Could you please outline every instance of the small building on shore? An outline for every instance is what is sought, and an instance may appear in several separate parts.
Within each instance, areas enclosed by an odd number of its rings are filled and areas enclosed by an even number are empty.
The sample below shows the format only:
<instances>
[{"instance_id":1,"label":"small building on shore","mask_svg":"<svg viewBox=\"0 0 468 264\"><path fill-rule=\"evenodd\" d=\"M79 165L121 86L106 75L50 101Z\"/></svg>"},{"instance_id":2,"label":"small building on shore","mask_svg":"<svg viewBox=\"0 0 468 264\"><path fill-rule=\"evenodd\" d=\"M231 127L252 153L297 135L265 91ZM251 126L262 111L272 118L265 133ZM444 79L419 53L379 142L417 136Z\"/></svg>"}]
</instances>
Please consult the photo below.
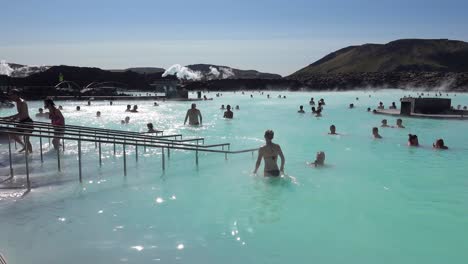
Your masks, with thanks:
<instances>
[{"instance_id":1,"label":"small building on shore","mask_svg":"<svg viewBox=\"0 0 468 264\"><path fill-rule=\"evenodd\" d=\"M468 110L455 110L451 105L451 99L447 98L420 98L406 97L400 99L401 104L400 109L377 109L373 112L377 114L382 114L400 116L418 117L425 118L455 119L468 119Z\"/></svg>"}]
</instances>

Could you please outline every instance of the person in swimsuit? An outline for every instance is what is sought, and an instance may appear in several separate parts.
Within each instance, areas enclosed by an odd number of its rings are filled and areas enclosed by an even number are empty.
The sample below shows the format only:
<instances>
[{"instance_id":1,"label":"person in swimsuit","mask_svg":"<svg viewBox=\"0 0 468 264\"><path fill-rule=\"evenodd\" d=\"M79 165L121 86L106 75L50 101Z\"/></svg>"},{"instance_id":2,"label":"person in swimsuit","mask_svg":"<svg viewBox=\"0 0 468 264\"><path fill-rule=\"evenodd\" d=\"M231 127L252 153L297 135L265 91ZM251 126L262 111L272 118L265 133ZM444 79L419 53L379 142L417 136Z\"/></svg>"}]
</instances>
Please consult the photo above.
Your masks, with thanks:
<instances>
[{"instance_id":1,"label":"person in swimsuit","mask_svg":"<svg viewBox=\"0 0 468 264\"><path fill-rule=\"evenodd\" d=\"M446 149L444 150L448 149L447 145L446 147L443 139L439 139L433 144L433 148L438 149Z\"/></svg>"},{"instance_id":2,"label":"person in swimsuit","mask_svg":"<svg viewBox=\"0 0 468 264\"><path fill-rule=\"evenodd\" d=\"M33 129L33 121L29 115L27 102L19 96L19 91L16 89L12 89L9 93L10 100L16 103L18 113L4 118L3 119L17 120L20 124L16 124L17 131L31 134L32 133L31 129ZM29 136L24 136L25 141L23 144L22 138L21 140L22 135L15 134L10 136L23 147L19 152L22 152L26 150L30 153L32 152L32 146L29 140Z\"/></svg>"},{"instance_id":3,"label":"person in swimsuit","mask_svg":"<svg viewBox=\"0 0 468 264\"><path fill-rule=\"evenodd\" d=\"M260 148L258 152L258 156L255 167L253 173L256 174L259 167L263 158L265 163L264 170L264 177L277 177L284 173L285 158L279 145L272 142L274 136L274 132L271 130L266 130L264 136L266 144ZM281 159L281 164L279 169L277 163L278 155Z\"/></svg>"},{"instance_id":4,"label":"person in swimsuit","mask_svg":"<svg viewBox=\"0 0 468 264\"><path fill-rule=\"evenodd\" d=\"M303 107L301 104L298 111L298 113L305 113L305 110L304 112Z\"/></svg>"},{"instance_id":5,"label":"person in swimsuit","mask_svg":"<svg viewBox=\"0 0 468 264\"><path fill-rule=\"evenodd\" d=\"M186 123L188 118L189 122L189 125L202 125L202 117L201 112L197 109L196 108L196 104L194 103L191 105L191 109L188 110L184 121L184 126Z\"/></svg>"},{"instance_id":6,"label":"person in swimsuit","mask_svg":"<svg viewBox=\"0 0 468 264\"><path fill-rule=\"evenodd\" d=\"M59 150L60 146L61 146L59 137L63 136L65 121L63 116L61 112L58 108L56 108L55 104L52 99L46 99L44 102L44 107L48 109L49 111L49 119L51 119L51 123L54 127L54 137L52 141L55 150Z\"/></svg>"},{"instance_id":7,"label":"person in swimsuit","mask_svg":"<svg viewBox=\"0 0 468 264\"><path fill-rule=\"evenodd\" d=\"M222 117L226 118L231 119L233 118L233 112L231 110L231 106L229 105L227 105L226 110L228 110L224 112L224 116Z\"/></svg>"}]
</instances>

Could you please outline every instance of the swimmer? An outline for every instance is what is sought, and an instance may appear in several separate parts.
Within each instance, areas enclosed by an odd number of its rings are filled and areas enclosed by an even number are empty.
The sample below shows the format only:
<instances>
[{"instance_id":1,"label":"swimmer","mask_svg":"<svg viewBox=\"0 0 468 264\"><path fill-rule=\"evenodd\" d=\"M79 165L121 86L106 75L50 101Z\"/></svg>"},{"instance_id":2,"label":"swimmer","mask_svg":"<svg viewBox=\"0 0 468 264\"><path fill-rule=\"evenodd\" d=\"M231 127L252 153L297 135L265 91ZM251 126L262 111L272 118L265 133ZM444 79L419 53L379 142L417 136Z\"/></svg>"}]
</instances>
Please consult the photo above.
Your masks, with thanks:
<instances>
[{"instance_id":1,"label":"swimmer","mask_svg":"<svg viewBox=\"0 0 468 264\"><path fill-rule=\"evenodd\" d=\"M99 111L96 112L96 117L100 117L101 116L101 112Z\"/></svg>"},{"instance_id":2,"label":"swimmer","mask_svg":"<svg viewBox=\"0 0 468 264\"><path fill-rule=\"evenodd\" d=\"M80 106L76 106L76 111L80 111Z\"/></svg>"},{"instance_id":3,"label":"swimmer","mask_svg":"<svg viewBox=\"0 0 468 264\"><path fill-rule=\"evenodd\" d=\"M202 125L202 117L201 113L197 108L196 110L196 105L194 102L191 106L191 109L188 110L184 121L184 125L186 124L187 120L188 118L189 120L189 125Z\"/></svg>"},{"instance_id":4,"label":"swimmer","mask_svg":"<svg viewBox=\"0 0 468 264\"><path fill-rule=\"evenodd\" d=\"M228 110L224 112L224 116L222 117L226 118L231 119L233 118L233 112L231 110L231 106L229 105L227 105L226 110Z\"/></svg>"},{"instance_id":5,"label":"swimmer","mask_svg":"<svg viewBox=\"0 0 468 264\"><path fill-rule=\"evenodd\" d=\"M63 108L60 104L58 108L59 110L63 110Z\"/></svg>"},{"instance_id":6,"label":"swimmer","mask_svg":"<svg viewBox=\"0 0 468 264\"><path fill-rule=\"evenodd\" d=\"M379 102L379 106L376 108L380 109L384 109L384 106L382 102Z\"/></svg>"},{"instance_id":7,"label":"swimmer","mask_svg":"<svg viewBox=\"0 0 468 264\"><path fill-rule=\"evenodd\" d=\"M236 105L235 109L237 110L241 110L240 109L239 105Z\"/></svg>"},{"instance_id":8,"label":"swimmer","mask_svg":"<svg viewBox=\"0 0 468 264\"><path fill-rule=\"evenodd\" d=\"M131 105L127 105L127 107L125 111L126 112L131 112Z\"/></svg>"},{"instance_id":9,"label":"swimmer","mask_svg":"<svg viewBox=\"0 0 468 264\"><path fill-rule=\"evenodd\" d=\"M154 106L158 106L160 105L156 102L154 102Z\"/></svg>"},{"instance_id":10,"label":"swimmer","mask_svg":"<svg viewBox=\"0 0 468 264\"><path fill-rule=\"evenodd\" d=\"M404 128L406 127L402 125L402 119L397 119L396 122L396 128Z\"/></svg>"},{"instance_id":11,"label":"swimmer","mask_svg":"<svg viewBox=\"0 0 468 264\"><path fill-rule=\"evenodd\" d=\"M136 105L134 105L132 110L130 110L130 112L135 113L139 112L138 111L137 108L138 110L138 106Z\"/></svg>"},{"instance_id":12,"label":"swimmer","mask_svg":"<svg viewBox=\"0 0 468 264\"><path fill-rule=\"evenodd\" d=\"M320 108L315 112L315 114L316 112L315 117L321 117L322 116L321 111L322 113L322 109Z\"/></svg>"},{"instance_id":13,"label":"swimmer","mask_svg":"<svg viewBox=\"0 0 468 264\"><path fill-rule=\"evenodd\" d=\"M221 106L220 110L224 110L225 108L224 104L222 105Z\"/></svg>"},{"instance_id":14,"label":"swimmer","mask_svg":"<svg viewBox=\"0 0 468 264\"><path fill-rule=\"evenodd\" d=\"M148 123L147 126L148 130L147 133L157 133L162 131L155 130L153 125L152 123Z\"/></svg>"},{"instance_id":15,"label":"swimmer","mask_svg":"<svg viewBox=\"0 0 468 264\"><path fill-rule=\"evenodd\" d=\"M87 105L90 106L91 104L91 103L88 99Z\"/></svg>"},{"instance_id":16,"label":"swimmer","mask_svg":"<svg viewBox=\"0 0 468 264\"><path fill-rule=\"evenodd\" d=\"M266 177L270 176L271 177L277 177L284 173L284 169L285 159L280 146L272 142L272 140L274 137L274 132L271 130L266 130L264 136L266 144L260 148L258 152L258 156L255 167L253 173L256 174L259 167L263 157L265 166L264 167L264 176ZM281 159L281 164L279 170L278 168L277 161L278 155Z\"/></svg>"},{"instance_id":17,"label":"swimmer","mask_svg":"<svg viewBox=\"0 0 468 264\"><path fill-rule=\"evenodd\" d=\"M327 134L332 135L338 135L340 134L336 133L336 129L335 125L331 125L330 128L330 132Z\"/></svg>"},{"instance_id":18,"label":"swimmer","mask_svg":"<svg viewBox=\"0 0 468 264\"><path fill-rule=\"evenodd\" d=\"M444 141L443 139L439 139L433 144L433 148L438 149L449 149L447 148L449 147L445 146Z\"/></svg>"},{"instance_id":19,"label":"swimmer","mask_svg":"<svg viewBox=\"0 0 468 264\"><path fill-rule=\"evenodd\" d=\"M382 137L379 133L378 129L377 127L373 127L372 132L374 139L381 139Z\"/></svg>"},{"instance_id":20,"label":"swimmer","mask_svg":"<svg viewBox=\"0 0 468 264\"><path fill-rule=\"evenodd\" d=\"M121 124L128 124L130 120L130 117L128 116L126 116L124 120L121 120Z\"/></svg>"},{"instance_id":21,"label":"swimmer","mask_svg":"<svg viewBox=\"0 0 468 264\"><path fill-rule=\"evenodd\" d=\"M110 101L109 104L112 105L113 105L113 101Z\"/></svg>"},{"instance_id":22,"label":"swimmer","mask_svg":"<svg viewBox=\"0 0 468 264\"><path fill-rule=\"evenodd\" d=\"M419 143L417 135L409 134L408 135L408 146L415 146L415 147L419 146Z\"/></svg>"},{"instance_id":23,"label":"swimmer","mask_svg":"<svg viewBox=\"0 0 468 264\"><path fill-rule=\"evenodd\" d=\"M370 112L371 110L371 108L367 108L367 112Z\"/></svg>"},{"instance_id":24,"label":"swimmer","mask_svg":"<svg viewBox=\"0 0 468 264\"><path fill-rule=\"evenodd\" d=\"M350 109L354 108L354 104L352 102L349 106Z\"/></svg>"},{"instance_id":25,"label":"swimmer","mask_svg":"<svg viewBox=\"0 0 468 264\"><path fill-rule=\"evenodd\" d=\"M305 113L304 109L303 111L303 107L302 104L299 108L298 113Z\"/></svg>"},{"instance_id":26,"label":"swimmer","mask_svg":"<svg viewBox=\"0 0 468 264\"><path fill-rule=\"evenodd\" d=\"M316 167L320 166L324 166L325 157L325 153L322 151L318 151L320 152L317 152L315 161L308 164Z\"/></svg>"},{"instance_id":27,"label":"swimmer","mask_svg":"<svg viewBox=\"0 0 468 264\"><path fill-rule=\"evenodd\" d=\"M49 113L44 113L44 109L43 108L39 108L38 111L40 112L36 113L36 115L34 116L39 117L48 117L49 115Z\"/></svg>"},{"instance_id":28,"label":"swimmer","mask_svg":"<svg viewBox=\"0 0 468 264\"><path fill-rule=\"evenodd\" d=\"M314 107L311 108L312 114L315 114L316 112L316 108Z\"/></svg>"},{"instance_id":29,"label":"swimmer","mask_svg":"<svg viewBox=\"0 0 468 264\"><path fill-rule=\"evenodd\" d=\"M387 120L385 119L384 118L381 122L381 127L389 127L388 123L387 125Z\"/></svg>"},{"instance_id":30,"label":"swimmer","mask_svg":"<svg viewBox=\"0 0 468 264\"><path fill-rule=\"evenodd\" d=\"M388 108L391 109L397 109L395 102L392 102L392 105Z\"/></svg>"},{"instance_id":31,"label":"swimmer","mask_svg":"<svg viewBox=\"0 0 468 264\"><path fill-rule=\"evenodd\" d=\"M314 99L312 96L309 102L310 105L314 106L315 104Z\"/></svg>"}]
</instances>

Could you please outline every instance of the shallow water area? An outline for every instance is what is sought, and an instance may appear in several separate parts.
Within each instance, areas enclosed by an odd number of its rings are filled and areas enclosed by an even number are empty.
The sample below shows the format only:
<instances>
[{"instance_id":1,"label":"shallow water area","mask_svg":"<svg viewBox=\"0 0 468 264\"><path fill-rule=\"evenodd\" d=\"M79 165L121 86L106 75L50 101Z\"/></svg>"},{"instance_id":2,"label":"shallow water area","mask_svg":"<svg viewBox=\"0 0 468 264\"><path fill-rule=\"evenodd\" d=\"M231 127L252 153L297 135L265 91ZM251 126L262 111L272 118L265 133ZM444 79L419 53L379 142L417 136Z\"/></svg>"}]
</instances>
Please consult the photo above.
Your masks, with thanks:
<instances>
[{"instance_id":1,"label":"shallow water area","mask_svg":"<svg viewBox=\"0 0 468 264\"><path fill-rule=\"evenodd\" d=\"M191 102L159 102L160 106L154 106L152 101L114 101L112 106L106 101L93 101L89 107L85 101L58 101L68 124L145 132L148 121L166 134L183 134L184 138L203 137L206 144L231 143L231 151L259 147L264 143L263 134L266 129L274 129L274 142L280 144L286 158L285 172L289 176L282 178L262 178L263 163L258 176L252 175L257 153L232 154L225 160L224 154L200 153L198 167L192 151L172 151L170 158L166 156L166 171L161 170L161 149L139 149L137 162L134 147L127 147L127 177L123 172L123 153L120 145L115 156L112 145L103 145L103 165L99 166L97 149L94 143L83 143L83 184L78 182L77 142L67 141L61 160L62 171L58 173L56 155L44 139L44 164L40 160L38 138L33 139L34 152L29 161L33 190L22 199L19 195L23 189L3 189L9 186L24 186L25 163L23 154L13 153L15 180L0 189L0 252L12 263L299 263L307 261L321 263L464 263L468 256L468 194L467 189L468 121L403 118L404 129L378 127L383 139L374 141L371 134L372 127L379 126L382 119L387 119L390 125L395 125L396 117L377 115L367 112L367 107L375 108L381 100L386 107L403 96L417 93L398 90L383 91L325 92L283 92L273 91L224 93L218 98L213 91L205 94L215 100L195 102L203 114L203 127L183 126L183 120ZM9 176L8 145L4 139L0 144L0 181ZM323 97L326 103L322 117L312 116L308 102L312 96L316 102ZM325 168L311 168L306 163L314 160L316 151L326 152ZM443 97L452 97L452 105L468 105L468 94L443 93ZM232 120L224 120L221 104L240 105ZM421 147L412 149L406 145L408 133L418 134ZM450 149L446 151L432 150L432 142L441 137ZM49 121L33 117L42 102L29 102L30 113L34 120ZM124 113L126 103L139 105L139 113ZM335 125L340 136L327 135L331 123ZM12 115L15 109L0 109L0 116ZM128 125L119 124L126 116L131 117ZM297 113L299 105L303 104L306 114ZM102 117L95 117L97 111L101 111ZM74 110L77 105L81 105L81 111ZM347 108L350 103L355 105L354 109ZM287 98L278 98L279 93Z\"/></svg>"}]
</instances>

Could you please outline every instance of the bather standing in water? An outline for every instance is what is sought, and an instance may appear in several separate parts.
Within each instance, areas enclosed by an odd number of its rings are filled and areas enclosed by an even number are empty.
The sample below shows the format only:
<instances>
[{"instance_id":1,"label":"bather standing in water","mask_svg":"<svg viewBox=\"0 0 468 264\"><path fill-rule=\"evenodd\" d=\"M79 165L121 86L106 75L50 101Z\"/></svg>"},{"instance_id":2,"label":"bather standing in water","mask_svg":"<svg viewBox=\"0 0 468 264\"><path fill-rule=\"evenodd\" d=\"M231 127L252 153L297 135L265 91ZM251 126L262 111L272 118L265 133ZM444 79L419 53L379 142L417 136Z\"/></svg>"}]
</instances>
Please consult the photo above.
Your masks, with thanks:
<instances>
[{"instance_id":1,"label":"bather standing in water","mask_svg":"<svg viewBox=\"0 0 468 264\"><path fill-rule=\"evenodd\" d=\"M202 125L202 117L201 113L197 108L196 110L196 105L194 102L191 106L191 109L188 110L184 121L184 126L186 123L188 118L189 122L189 125Z\"/></svg>"},{"instance_id":2,"label":"bather standing in water","mask_svg":"<svg viewBox=\"0 0 468 264\"><path fill-rule=\"evenodd\" d=\"M258 157L256 163L255 168L253 173L256 174L259 167L263 158L265 163L264 170L264 177L277 177L281 175L284 171L285 159L280 146L272 142L274 136L274 132L271 130L266 130L264 136L266 144L259 149L258 153ZM281 164L279 170L277 163L278 155L281 159Z\"/></svg>"},{"instance_id":3,"label":"bather standing in water","mask_svg":"<svg viewBox=\"0 0 468 264\"><path fill-rule=\"evenodd\" d=\"M28 107L27 103L24 99L20 97L18 90L12 89L9 93L10 100L16 103L17 110L17 114L1 118L4 119L17 120L18 124L16 125L17 131L30 134L33 132L28 129L34 129L33 122L29 115ZM23 148L19 152L26 151L30 153L32 152L32 146L29 140L29 136L24 135L25 142L22 141L21 136L13 133L10 137L20 144Z\"/></svg>"},{"instance_id":4,"label":"bather standing in water","mask_svg":"<svg viewBox=\"0 0 468 264\"><path fill-rule=\"evenodd\" d=\"M397 119L396 122L396 127L399 128L404 128L406 127L402 125L402 119Z\"/></svg>"},{"instance_id":5,"label":"bather standing in water","mask_svg":"<svg viewBox=\"0 0 468 264\"><path fill-rule=\"evenodd\" d=\"M228 110L224 112L224 116L222 117L226 118L231 119L233 118L233 112L231 110L231 106L229 105L227 105L226 110Z\"/></svg>"}]
</instances>

